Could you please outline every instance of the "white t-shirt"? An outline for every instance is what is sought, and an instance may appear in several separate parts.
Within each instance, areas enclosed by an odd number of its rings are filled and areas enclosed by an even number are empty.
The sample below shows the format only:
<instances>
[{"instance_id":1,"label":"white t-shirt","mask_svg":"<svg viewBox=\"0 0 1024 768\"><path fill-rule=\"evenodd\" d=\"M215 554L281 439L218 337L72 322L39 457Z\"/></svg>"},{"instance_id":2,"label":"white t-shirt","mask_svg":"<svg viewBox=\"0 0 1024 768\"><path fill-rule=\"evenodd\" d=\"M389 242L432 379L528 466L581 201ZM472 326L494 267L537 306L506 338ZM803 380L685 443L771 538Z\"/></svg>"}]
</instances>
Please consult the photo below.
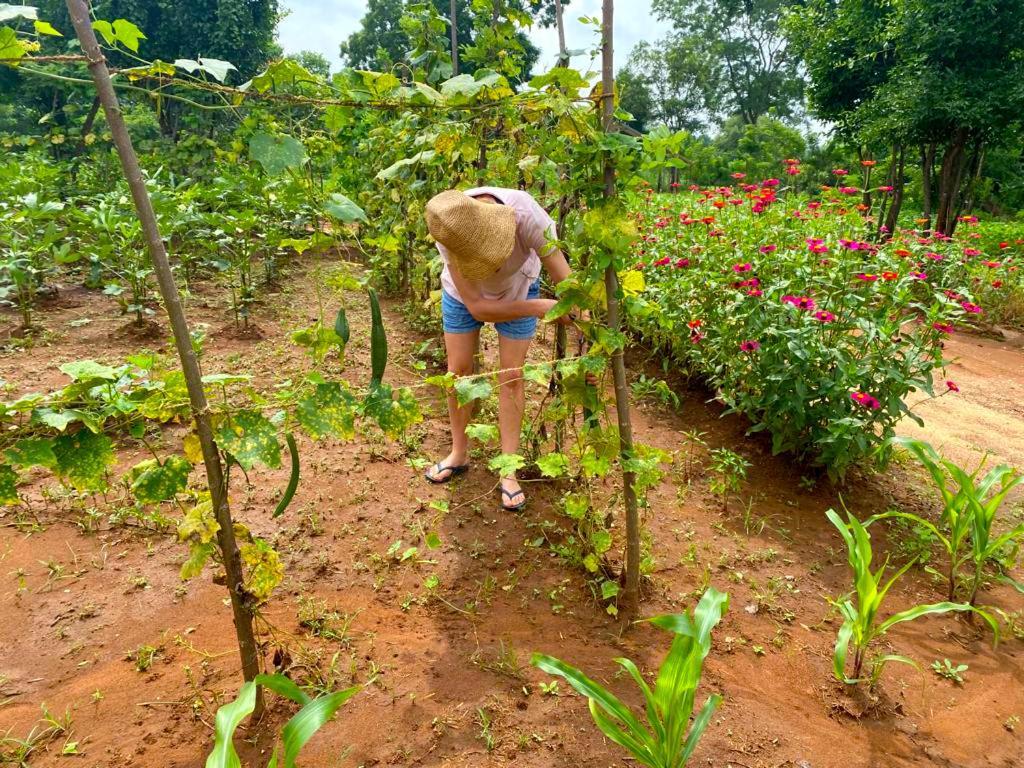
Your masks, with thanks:
<instances>
[{"instance_id":1,"label":"white t-shirt","mask_svg":"<svg viewBox=\"0 0 1024 768\"><path fill-rule=\"evenodd\" d=\"M488 278L478 281L483 298L494 300L521 300L526 298L530 287L540 275L541 267L540 254L547 254L551 249L546 245L556 237L554 221L529 193L521 190L492 187L478 187L465 190L465 194L472 197L488 194L514 210L516 218L516 236L510 256L500 270ZM458 301L462 301L450 273L448 252L441 243L436 243L444 262L441 280L443 290Z\"/></svg>"}]
</instances>

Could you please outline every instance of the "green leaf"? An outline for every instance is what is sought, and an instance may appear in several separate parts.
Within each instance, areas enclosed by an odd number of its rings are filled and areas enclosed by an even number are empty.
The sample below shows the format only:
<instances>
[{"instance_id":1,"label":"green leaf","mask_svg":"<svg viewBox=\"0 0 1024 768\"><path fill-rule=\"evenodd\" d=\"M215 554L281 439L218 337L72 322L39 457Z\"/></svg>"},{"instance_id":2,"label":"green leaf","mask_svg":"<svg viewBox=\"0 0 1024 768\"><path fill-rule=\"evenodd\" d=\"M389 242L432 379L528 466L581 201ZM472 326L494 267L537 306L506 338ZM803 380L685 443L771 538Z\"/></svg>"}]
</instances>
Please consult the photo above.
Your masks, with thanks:
<instances>
[{"instance_id":1,"label":"green leaf","mask_svg":"<svg viewBox=\"0 0 1024 768\"><path fill-rule=\"evenodd\" d=\"M354 436L354 410L355 400L351 393L338 382L326 382L317 385L315 392L299 401L296 406L296 416L300 425L316 440L329 435L346 441Z\"/></svg>"},{"instance_id":2,"label":"green leaf","mask_svg":"<svg viewBox=\"0 0 1024 768\"><path fill-rule=\"evenodd\" d=\"M34 22L34 28L36 33L40 35L57 36L63 36L52 24L46 21L36 19Z\"/></svg>"},{"instance_id":3,"label":"green leaf","mask_svg":"<svg viewBox=\"0 0 1024 768\"><path fill-rule=\"evenodd\" d=\"M473 423L466 426L466 433L469 438L484 443L489 443L497 441L499 437L499 431L497 426L492 424L485 424Z\"/></svg>"},{"instance_id":4,"label":"green leaf","mask_svg":"<svg viewBox=\"0 0 1024 768\"><path fill-rule=\"evenodd\" d=\"M201 57L198 60L201 69L209 74L221 83L225 82L226 77L230 71L237 71L237 68L229 62L217 59Z\"/></svg>"},{"instance_id":5,"label":"green leaf","mask_svg":"<svg viewBox=\"0 0 1024 768\"><path fill-rule=\"evenodd\" d=\"M25 468L36 466L41 466L52 469L56 467L57 461L53 451L53 440L48 438L22 438L4 452L8 461L15 465Z\"/></svg>"},{"instance_id":6,"label":"green leaf","mask_svg":"<svg viewBox=\"0 0 1024 768\"><path fill-rule=\"evenodd\" d=\"M500 454L489 461L489 469L497 473L502 477L510 477L525 466L525 460L518 454Z\"/></svg>"},{"instance_id":7,"label":"green leaf","mask_svg":"<svg viewBox=\"0 0 1024 768\"><path fill-rule=\"evenodd\" d=\"M394 393L389 385L383 384L372 388L363 401L360 407L362 413L375 420L386 435L396 438L403 434L406 429L422 420L419 405L411 389L403 388Z\"/></svg>"},{"instance_id":8,"label":"green leaf","mask_svg":"<svg viewBox=\"0 0 1024 768\"><path fill-rule=\"evenodd\" d=\"M113 23L113 31L116 36L118 42L122 43L127 48L133 52L138 52L140 39L147 39L145 34L134 24L124 19L116 19Z\"/></svg>"},{"instance_id":9,"label":"green leaf","mask_svg":"<svg viewBox=\"0 0 1024 768\"><path fill-rule=\"evenodd\" d=\"M18 503L20 499L17 489L18 475L12 466L3 463L0 467L0 505L10 505Z\"/></svg>"},{"instance_id":10,"label":"green leaf","mask_svg":"<svg viewBox=\"0 0 1024 768\"><path fill-rule=\"evenodd\" d=\"M297 757L302 748L317 731L332 718L338 709L362 689L357 685L345 690L319 697L308 703L286 723L282 731L282 741L284 748L284 768L295 768Z\"/></svg>"},{"instance_id":11,"label":"green leaf","mask_svg":"<svg viewBox=\"0 0 1024 768\"><path fill-rule=\"evenodd\" d=\"M365 211L349 198L340 193L332 193L328 199L324 206L326 213L345 224L353 223L358 220L367 221Z\"/></svg>"},{"instance_id":12,"label":"green leaf","mask_svg":"<svg viewBox=\"0 0 1024 768\"><path fill-rule=\"evenodd\" d=\"M116 43L116 35L110 22L103 20L97 20L92 23L92 28L102 36L107 45L114 46Z\"/></svg>"},{"instance_id":13,"label":"green leaf","mask_svg":"<svg viewBox=\"0 0 1024 768\"><path fill-rule=\"evenodd\" d=\"M81 429L75 433L57 437L54 441L53 450L56 460L56 468L58 475L67 479L78 491L100 491L106 488L106 470L116 461L111 439L103 434L97 434L85 429Z\"/></svg>"},{"instance_id":14,"label":"green leaf","mask_svg":"<svg viewBox=\"0 0 1024 768\"><path fill-rule=\"evenodd\" d=\"M157 503L173 499L176 494L184 490L187 484L188 477L192 469L192 464L182 456L169 456L162 465L154 463L136 474L131 484L132 493L140 503Z\"/></svg>"},{"instance_id":15,"label":"green leaf","mask_svg":"<svg viewBox=\"0 0 1024 768\"><path fill-rule=\"evenodd\" d=\"M258 600L263 601L269 597L273 590L283 580L284 570L279 555L268 542L257 538L240 546L241 559L246 571L245 590Z\"/></svg>"},{"instance_id":16,"label":"green leaf","mask_svg":"<svg viewBox=\"0 0 1024 768\"><path fill-rule=\"evenodd\" d=\"M309 703L313 700L293 681L284 674L276 673L274 674L259 674L254 678L254 682L302 706Z\"/></svg>"},{"instance_id":17,"label":"green leaf","mask_svg":"<svg viewBox=\"0 0 1024 768\"><path fill-rule=\"evenodd\" d=\"M60 366L59 370L76 382L97 380L114 381L118 378L118 371L112 367L98 363L92 360L82 360L66 363Z\"/></svg>"},{"instance_id":18,"label":"green leaf","mask_svg":"<svg viewBox=\"0 0 1024 768\"><path fill-rule=\"evenodd\" d=\"M463 377L455 381L454 389L459 407L464 406L470 402L479 399L483 400L490 396L493 390L489 381L483 377Z\"/></svg>"},{"instance_id":19,"label":"green leaf","mask_svg":"<svg viewBox=\"0 0 1024 768\"><path fill-rule=\"evenodd\" d=\"M204 768L241 768L241 762L233 744L234 732L243 720L254 711L256 699L256 683L251 681L243 684L236 699L232 702L222 706L218 709L215 720L215 741L213 750L207 758Z\"/></svg>"},{"instance_id":20,"label":"green leaf","mask_svg":"<svg viewBox=\"0 0 1024 768\"><path fill-rule=\"evenodd\" d=\"M305 149L299 140L289 135L275 136L262 132L252 135L249 144L249 153L251 158L258 162L269 176L276 176L288 169L294 169L303 165L307 159Z\"/></svg>"},{"instance_id":21,"label":"green leaf","mask_svg":"<svg viewBox=\"0 0 1024 768\"><path fill-rule=\"evenodd\" d=\"M442 545L441 539L437 533L432 531L427 534L425 541L426 546L430 549L439 549Z\"/></svg>"},{"instance_id":22,"label":"green leaf","mask_svg":"<svg viewBox=\"0 0 1024 768\"><path fill-rule=\"evenodd\" d=\"M68 425L77 421L82 421L82 412L75 409L69 409L58 411L48 408L40 408L33 411L31 421L49 426L60 432L64 431Z\"/></svg>"},{"instance_id":23,"label":"green leaf","mask_svg":"<svg viewBox=\"0 0 1024 768\"><path fill-rule=\"evenodd\" d=\"M0 27L0 59L16 60L23 58L26 52L25 46L17 36L13 29L9 27Z\"/></svg>"},{"instance_id":24,"label":"green leaf","mask_svg":"<svg viewBox=\"0 0 1024 768\"><path fill-rule=\"evenodd\" d=\"M280 446L277 439L277 431L271 422L258 411L246 410L225 419L219 426L216 437L219 447L231 455L247 472L258 462L272 468L277 468L281 465Z\"/></svg>"},{"instance_id":25,"label":"green leaf","mask_svg":"<svg viewBox=\"0 0 1024 768\"><path fill-rule=\"evenodd\" d=\"M537 459L536 463L543 476L548 477L555 478L563 476L568 472L569 466L569 462L567 458L564 454L555 452L544 455Z\"/></svg>"}]
</instances>

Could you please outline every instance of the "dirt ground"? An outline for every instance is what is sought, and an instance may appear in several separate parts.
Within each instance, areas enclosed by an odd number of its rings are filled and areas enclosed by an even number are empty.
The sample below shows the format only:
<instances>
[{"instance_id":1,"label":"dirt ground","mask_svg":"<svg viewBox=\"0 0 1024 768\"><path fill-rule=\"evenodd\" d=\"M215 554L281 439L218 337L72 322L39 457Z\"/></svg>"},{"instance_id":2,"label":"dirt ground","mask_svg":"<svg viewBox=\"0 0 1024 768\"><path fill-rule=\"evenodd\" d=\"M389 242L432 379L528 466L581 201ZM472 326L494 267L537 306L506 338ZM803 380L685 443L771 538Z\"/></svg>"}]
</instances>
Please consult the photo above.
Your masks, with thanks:
<instances>
[{"instance_id":1,"label":"dirt ground","mask_svg":"<svg viewBox=\"0 0 1024 768\"><path fill-rule=\"evenodd\" d=\"M276 648L291 674L336 689L360 682L366 685L309 744L300 761L305 766L634 766L592 726L584 699L561 685L556 696L540 690L547 677L528 665L530 652L543 651L572 662L636 705L639 697L612 659L628 655L650 674L669 646L667 634L646 624L624 631L595 601L585 578L538 545L545 521L560 521L552 503L564 489L556 482L530 483L530 505L520 516L502 512L481 452L471 473L450 487L428 487L400 445L364 436L349 444L299 439L304 474L295 500L283 519L269 517L287 471L257 471L231 489L234 514L281 551L287 575L263 616L268 666ZM976 628L951 616L931 617L897 627L886 639L888 651L916 658L924 671L893 663L884 673L877 698L848 694L831 676L831 653L838 623L827 602L850 587L844 549L822 512L842 500L861 516L892 507L933 514L936 502L919 471L904 463L882 476L854 476L842 490L800 481L808 472L770 454L700 391L681 389L679 410L643 404L636 411L636 439L695 458L692 477L677 466L651 495L646 520L657 565L647 586L644 609L648 615L688 608L707 582L731 594L730 610L716 631L699 699L716 690L725 697L691 765L726 768L1024 767L1024 641L1007 629L998 649ZM177 575L186 550L170 536L108 521L121 496L69 499L47 477L24 488L33 508L0 511L0 732L24 739L46 708L56 717L70 713L70 731L36 748L30 765L201 767L212 742L213 711L237 692L240 676L229 611L210 573L183 584ZM984 451L1024 467L1024 353L1017 338L999 341L959 335L950 341L950 377L963 391L920 406L928 438L961 460ZM48 332L41 343L0 356L9 398L62 385L58 364L86 357L113 363L144 347L173 352L166 340L135 340L119 331L124 322L109 299L70 287L44 315ZM234 339L223 305L224 291L210 284L186 302L191 320L209 326L204 371L249 372L261 388L310 368L287 334L317 317L311 280L299 274L257 312L263 340ZM723 513L700 469L710 448L738 450L754 464L740 497ZM412 353L432 337L409 328L393 304L385 312L391 350L388 380L413 383ZM240 731L238 743L246 765L266 765L274 731L294 710L276 702L262 728ZM345 376L356 383L368 378L368 313L357 295L349 297L352 337ZM893 591L888 611L943 598L942 588L917 568ZM428 395L431 412L417 434L419 456L436 459L446 451L442 402ZM1024 624L1021 595L993 586L982 599ZM969 665L962 687L934 675L927 667L941 658ZM386 554L395 541L420 546L420 555L403 563ZM141 672L128 654L144 645L157 649L150 669ZM135 441L125 440L119 470L143 458ZM427 551L421 536L436 529L443 546ZM300 616L320 620L320 636L299 624ZM440 579L435 598L422 585L430 574ZM435 498L452 502L446 515L428 506ZM702 447L685 436L694 429L704 434ZM550 350L550 336L534 353L541 360ZM60 756L69 743L78 756ZM166 445L181 437L169 429Z\"/></svg>"}]
</instances>

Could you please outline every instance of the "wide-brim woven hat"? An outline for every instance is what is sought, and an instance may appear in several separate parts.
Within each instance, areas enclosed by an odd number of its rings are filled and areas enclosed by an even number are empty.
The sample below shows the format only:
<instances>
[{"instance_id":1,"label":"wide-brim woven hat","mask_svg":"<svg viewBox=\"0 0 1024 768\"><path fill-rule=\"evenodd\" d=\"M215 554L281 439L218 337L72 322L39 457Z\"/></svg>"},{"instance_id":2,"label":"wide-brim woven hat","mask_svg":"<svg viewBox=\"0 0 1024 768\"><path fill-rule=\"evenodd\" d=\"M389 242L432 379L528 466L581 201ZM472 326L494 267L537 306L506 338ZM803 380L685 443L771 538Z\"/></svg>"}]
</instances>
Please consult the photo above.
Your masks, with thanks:
<instances>
[{"instance_id":1,"label":"wide-brim woven hat","mask_svg":"<svg viewBox=\"0 0 1024 768\"><path fill-rule=\"evenodd\" d=\"M461 275L470 280L483 280L495 274L508 259L513 249L516 232L515 211L508 206L484 203L456 190L449 190L434 196L426 205L425 216L429 232L447 251L451 260Z\"/></svg>"}]
</instances>

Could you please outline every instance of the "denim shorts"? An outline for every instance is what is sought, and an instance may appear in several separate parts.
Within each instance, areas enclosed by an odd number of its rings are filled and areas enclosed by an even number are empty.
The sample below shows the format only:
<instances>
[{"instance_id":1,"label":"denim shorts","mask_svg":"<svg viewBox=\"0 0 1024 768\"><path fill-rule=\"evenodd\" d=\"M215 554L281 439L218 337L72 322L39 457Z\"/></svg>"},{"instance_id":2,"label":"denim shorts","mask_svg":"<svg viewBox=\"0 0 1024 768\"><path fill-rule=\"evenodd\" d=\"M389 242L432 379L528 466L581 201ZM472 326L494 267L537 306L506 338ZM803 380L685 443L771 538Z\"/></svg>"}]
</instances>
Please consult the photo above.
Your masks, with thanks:
<instances>
[{"instance_id":1,"label":"denim shorts","mask_svg":"<svg viewBox=\"0 0 1024 768\"><path fill-rule=\"evenodd\" d=\"M442 291L442 318L443 330L447 333L459 334L475 332L485 324L474 317L464 304L451 296L446 291ZM499 335L514 340L530 339L534 337L538 323L538 318L529 316L512 320L495 323L495 327ZM530 286L526 299L535 299L539 297L540 283L539 279Z\"/></svg>"}]
</instances>

